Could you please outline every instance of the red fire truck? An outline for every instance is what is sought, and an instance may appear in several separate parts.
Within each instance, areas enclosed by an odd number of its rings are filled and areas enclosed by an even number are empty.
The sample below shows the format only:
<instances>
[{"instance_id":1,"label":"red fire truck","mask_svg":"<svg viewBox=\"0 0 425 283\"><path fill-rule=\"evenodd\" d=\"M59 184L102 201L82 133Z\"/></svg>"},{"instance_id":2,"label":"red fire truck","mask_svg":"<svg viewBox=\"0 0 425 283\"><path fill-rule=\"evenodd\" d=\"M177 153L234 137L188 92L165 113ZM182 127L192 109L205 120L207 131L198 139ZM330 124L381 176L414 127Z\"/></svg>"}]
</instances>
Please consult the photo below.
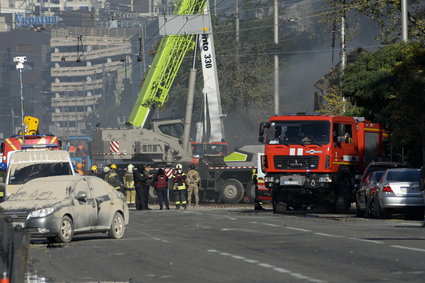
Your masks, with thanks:
<instances>
[{"instance_id":1,"label":"red fire truck","mask_svg":"<svg viewBox=\"0 0 425 283\"><path fill-rule=\"evenodd\" d=\"M262 159L262 168L266 174L265 179L266 185L272 196L273 211L280 214L288 209L297 210L309 205L319 204L332 207L334 211L341 213L346 211L354 199L354 185L359 175L370 161L381 159L384 155L383 149L385 142L388 138L383 125L367 121L362 118L358 118L342 116L327 116L312 114L289 114L282 116L272 116L268 122L261 123L259 141L265 144L265 150Z\"/></svg>"}]
</instances>

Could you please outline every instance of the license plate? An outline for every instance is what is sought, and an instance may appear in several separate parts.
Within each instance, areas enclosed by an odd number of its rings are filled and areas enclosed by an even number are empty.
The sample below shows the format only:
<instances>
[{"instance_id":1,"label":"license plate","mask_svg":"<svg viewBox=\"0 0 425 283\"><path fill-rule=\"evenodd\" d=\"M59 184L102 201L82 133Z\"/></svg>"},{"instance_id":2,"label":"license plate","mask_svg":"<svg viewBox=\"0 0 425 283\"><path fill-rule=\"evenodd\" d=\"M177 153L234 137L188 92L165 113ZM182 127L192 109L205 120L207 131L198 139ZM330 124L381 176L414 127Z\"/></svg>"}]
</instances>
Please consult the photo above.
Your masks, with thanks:
<instances>
[{"instance_id":1,"label":"license plate","mask_svg":"<svg viewBox=\"0 0 425 283\"><path fill-rule=\"evenodd\" d=\"M299 183L299 181L284 181L284 184L287 185L298 185Z\"/></svg>"},{"instance_id":2,"label":"license plate","mask_svg":"<svg viewBox=\"0 0 425 283\"><path fill-rule=\"evenodd\" d=\"M25 226L25 223L21 222L12 222L12 226L14 227L18 227L18 226L22 228L26 227Z\"/></svg>"},{"instance_id":3,"label":"license plate","mask_svg":"<svg viewBox=\"0 0 425 283\"><path fill-rule=\"evenodd\" d=\"M409 192L409 188L403 187L401 187L400 190L401 193L405 194Z\"/></svg>"}]
</instances>

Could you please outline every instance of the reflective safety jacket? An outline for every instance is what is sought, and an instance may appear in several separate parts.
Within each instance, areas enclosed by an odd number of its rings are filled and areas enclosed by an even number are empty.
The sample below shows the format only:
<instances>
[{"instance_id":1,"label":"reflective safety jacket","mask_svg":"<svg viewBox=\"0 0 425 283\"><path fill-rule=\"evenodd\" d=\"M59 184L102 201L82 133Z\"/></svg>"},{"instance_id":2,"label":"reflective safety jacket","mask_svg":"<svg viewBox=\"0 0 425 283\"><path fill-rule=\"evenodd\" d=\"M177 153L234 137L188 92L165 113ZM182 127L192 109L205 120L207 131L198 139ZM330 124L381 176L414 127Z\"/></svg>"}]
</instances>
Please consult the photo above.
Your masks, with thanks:
<instances>
[{"instance_id":1,"label":"reflective safety jacket","mask_svg":"<svg viewBox=\"0 0 425 283\"><path fill-rule=\"evenodd\" d=\"M134 177L132 172L127 171L124 175L123 179L124 187L127 189L133 189L135 188Z\"/></svg>"},{"instance_id":2,"label":"reflective safety jacket","mask_svg":"<svg viewBox=\"0 0 425 283\"><path fill-rule=\"evenodd\" d=\"M116 189L121 189L121 183L117 174L115 171L111 170L105 176L105 181L107 182Z\"/></svg>"},{"instance_id":3,"label":"reflective safety jacket","mask_svg":"<svg viewBox=\"0 0 425 283\"><path fill-rule=\"evenodd\" d=\"M186 177L186 174L183 172L176 172L173 174L174 188L172 189L177 190L182 190L186 189L185 181Z\"/></svg>"}]
</instances>

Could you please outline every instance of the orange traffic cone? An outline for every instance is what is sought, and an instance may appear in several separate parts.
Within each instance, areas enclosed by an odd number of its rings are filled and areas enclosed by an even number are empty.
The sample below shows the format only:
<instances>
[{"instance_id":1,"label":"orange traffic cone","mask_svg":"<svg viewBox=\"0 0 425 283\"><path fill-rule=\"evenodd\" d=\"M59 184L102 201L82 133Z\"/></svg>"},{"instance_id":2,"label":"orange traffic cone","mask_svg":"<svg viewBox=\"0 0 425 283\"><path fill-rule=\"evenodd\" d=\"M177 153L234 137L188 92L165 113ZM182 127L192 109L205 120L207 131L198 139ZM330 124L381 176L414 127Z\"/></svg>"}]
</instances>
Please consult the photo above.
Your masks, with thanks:
<instances>
[{"instance_id":1,"label":"orange traffic cone","mask_svg":"<svg viewBox=\"0 0 425 283\"><path fill-rule=\"evenodd\" d=\"M7 272L3 272L3 276L0 280L0 283L10 283L10 281L8 277L7 276Z\"/></svg>"}]
</instances>

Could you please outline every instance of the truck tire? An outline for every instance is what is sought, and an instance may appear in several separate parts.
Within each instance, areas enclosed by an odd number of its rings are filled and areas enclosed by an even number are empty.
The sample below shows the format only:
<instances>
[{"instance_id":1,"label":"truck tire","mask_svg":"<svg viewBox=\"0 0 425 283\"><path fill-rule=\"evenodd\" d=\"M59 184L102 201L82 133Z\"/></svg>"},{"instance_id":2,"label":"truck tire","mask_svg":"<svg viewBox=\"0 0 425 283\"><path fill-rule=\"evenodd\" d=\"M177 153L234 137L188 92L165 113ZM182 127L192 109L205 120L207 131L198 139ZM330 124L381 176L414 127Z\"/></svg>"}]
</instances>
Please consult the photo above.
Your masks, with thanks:
<instances>
[{"instance_id":1,"label":"truck tire","mask_svg":"<svg viewBox=\"0 0 425 283\"><path fill-rule=\"evenodd\" d=\"M336 213L346 213L351 203L351 184L349 178L345 176L341 176L338 180L337 182L336 189L336 199L334 204L334 208Z\"/></svg>"},{"instance_id":2,"label":"truck tire","mask_svg":"<svg viewBox=\"0 0 425 283\"><path fill-rule=\"evenodd\" d=\"M250 203L254 203L255 199L255 192L256 188L255 184L250 183L246 186L245 191L245 195L247 196L249 204Z\"/></svg>"},{"instance_id":3,"label":"truck tire","mask_svg":"<svg viewBox=\"0 0 425 283\"><path fill-rule=\"evenodd\" d=\"M158 201L158 196L155 188L151 186L150 185L149 192L149 203L157 203Z\"/></svg>"},{"instance_id":4,"label":"truck tire","mask_svg":"<svg viewBox=\"0 0 425 283\"><path fill-rule=\"evenodd\" d=\"M273 213L278 214L282 214L286 212L287 210L287 205L283 200L282 194L281 193L274 190L273 191L272 199Z\"/></svg>"},{"instance_id":5,"label":"truck tire","mask_svg":"<svg viewBox=\"0 0 425 283\"><path fill-rule=\"evenodd\" d=\"M222 185L220 191L220 197L223 202L231 204L239 203L242 199L244 195L244 188L240 181L239 181L235 179L227 179Z\"/></svg>"}]
</instances>

